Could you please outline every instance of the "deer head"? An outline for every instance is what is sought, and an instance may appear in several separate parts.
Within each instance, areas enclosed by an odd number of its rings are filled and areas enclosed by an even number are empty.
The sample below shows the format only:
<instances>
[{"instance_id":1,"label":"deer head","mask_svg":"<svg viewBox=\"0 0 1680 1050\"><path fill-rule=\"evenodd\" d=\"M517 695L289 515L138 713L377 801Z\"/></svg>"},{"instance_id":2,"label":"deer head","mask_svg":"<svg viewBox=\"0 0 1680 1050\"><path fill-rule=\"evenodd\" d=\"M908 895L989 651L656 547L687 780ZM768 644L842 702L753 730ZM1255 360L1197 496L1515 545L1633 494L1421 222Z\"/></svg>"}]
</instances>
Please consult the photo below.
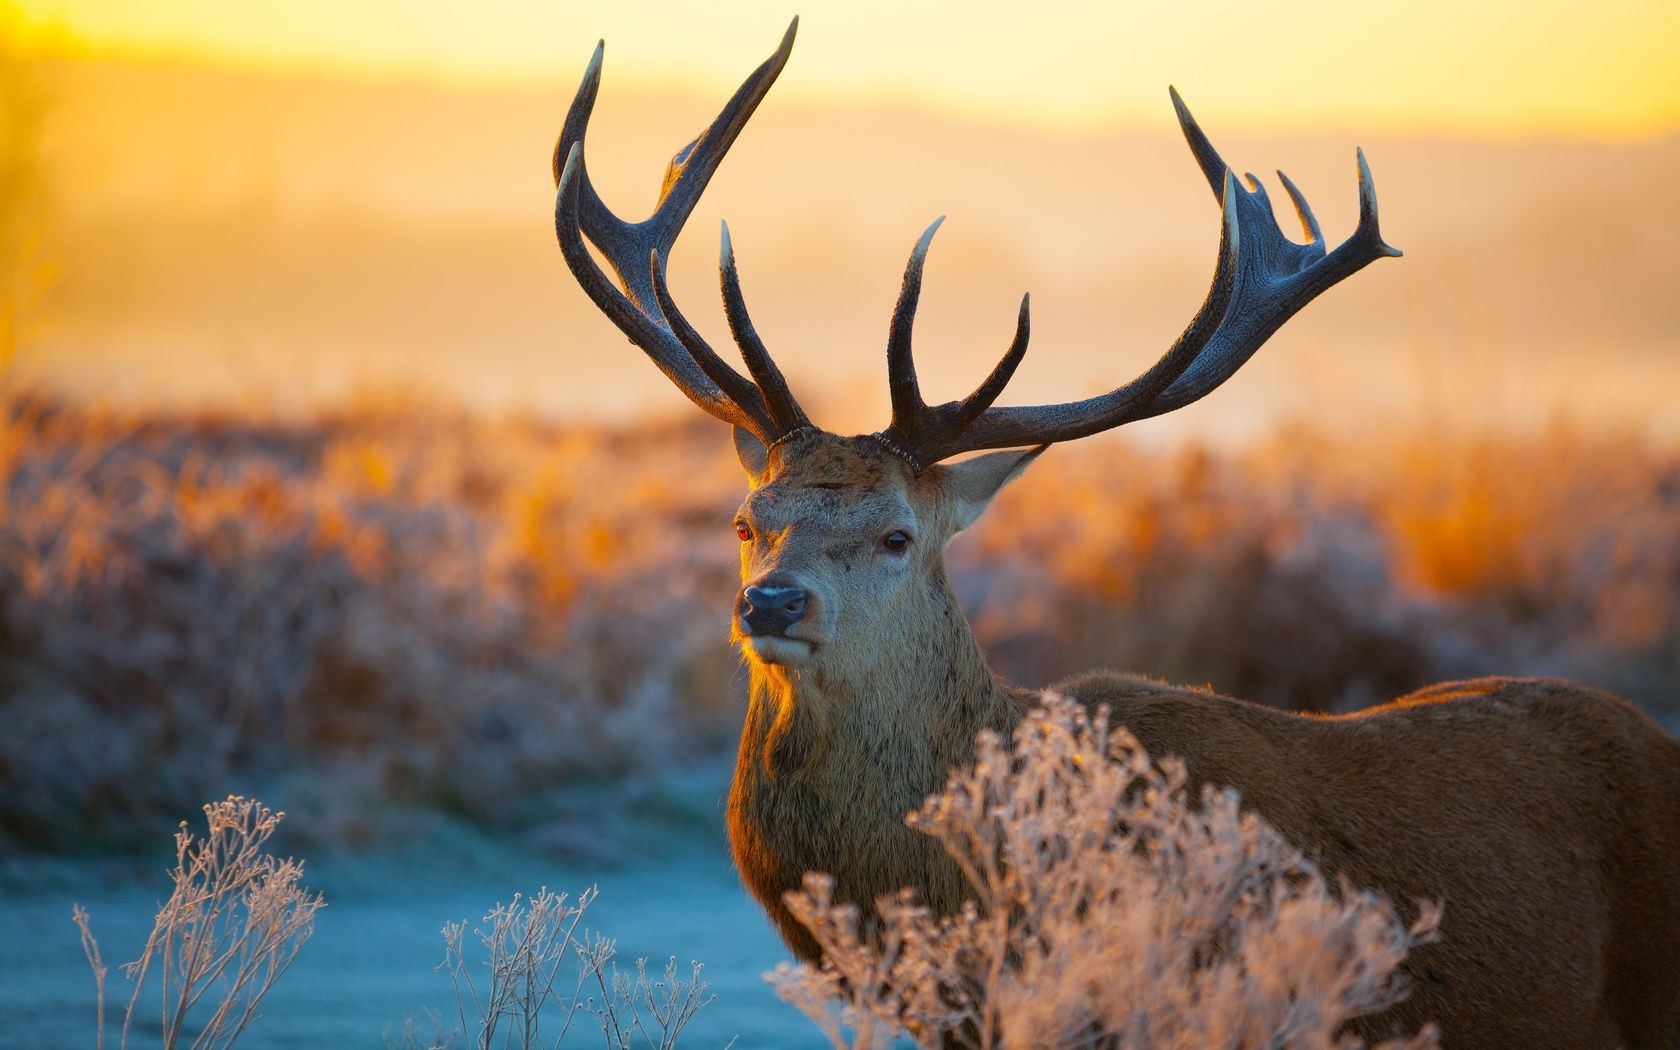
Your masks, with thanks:
<instances>
[{"instance_id":1,"label":"deer head","mask_svg":"<svg viewBox=\"0 0 1680 1050\"><path fill-rule=\"evenodd\" d=\"M1064 404L1000 407L995 404L1024 356L1030 332L1028 297L1023 296L1013 340L991 373L965 399L932 406L921 398L912 351L912 330L927 252L942 219L929 226L913 248L886 342L892 420L875 434L843 438L813 425L759 337L747 312L727 224L722 231L720 274L727 320L748 372L744 376L720 357L681 314L666 285L664 267L671 247L715 170L789 58L797 26L795 18L774 54L743 83L714 122L671 160L653 216L635 224L610 213L589 182L583 142L600 81L602 46L598 45L565 122L554 155L557 235L569 268L597 306L700 408L733 426L736 449L752 487L735 520L742 545L742 587L735 604L734 635L756 665L845 673L876 657L872 646L843 644L857 638L906 637L927 620L928 580L943 577L939 554L950 536L972 523L1003 484L1020 473L1044 447L1187 406L1210 393L1245 363L1268 337L1316 295L1380 257L1400 254L1380 238L1374 189L1362 152L1358 156L1360 218L1354 234L1331 252L1301 191L1279 172L1306 234L1305 243L1292 242L1279 230L1263 185L1251 174L1241 186L1173 90L1171 95L1185 138L1223 213L1212 287L1179 339L1144 373L1104 395ZM584 246L587 235L618 275L616 288ZM951 463L952 456L1013 448Z\"/></svg>"}]
</instances>

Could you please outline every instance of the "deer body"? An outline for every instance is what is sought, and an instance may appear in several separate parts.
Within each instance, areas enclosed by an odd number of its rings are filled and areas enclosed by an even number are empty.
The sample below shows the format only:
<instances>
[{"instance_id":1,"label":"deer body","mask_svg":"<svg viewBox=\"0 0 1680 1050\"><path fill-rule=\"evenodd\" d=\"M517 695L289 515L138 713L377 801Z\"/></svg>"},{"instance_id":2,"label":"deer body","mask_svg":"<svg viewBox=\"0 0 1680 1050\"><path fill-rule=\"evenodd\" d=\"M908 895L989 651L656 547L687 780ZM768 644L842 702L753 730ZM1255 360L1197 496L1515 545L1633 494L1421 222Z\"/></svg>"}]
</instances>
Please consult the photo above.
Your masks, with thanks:
<instances>
[{"instance_id":1,"label":"deer body","mask_svg":"<svg viewBox=\"0 0 1680 1050\"><path fill-rule=\"evenodd\" d=\"M881 433L848 437L817 429L799 406L748 317L726 227L719 264L728 319L749 375L724 362L680 313L664 281L664 260L714 170L788 59L795 29L746 81L714 122L671 161L653 217L630 224L609 211L589 182L582 145L601 75L598 47L555 148L556 231L569 268L595 303L697 406L729 424L751 489L737 516L742 582L731 623L751 671L750 695L729 804L729 835L740 872L795 952L810 959L816 947L782 902L809 869L833 874L836 898L866 905L907 885L938 911L953 912L972 893L935 841L907 828L904 817L972 758L980 729L1008 736L1034 700L993 676L947 581L943 550L1046 447L1189 405L1219 387L1306 302L1377 259L1400 254L1382 241L1371 174L1359 155L1360 218L1352 237L1330 250L1302 194L1283 178L1307 237L1303 244L1284 237L1258 180L1240 184L1175 95L1180 125L1224 218L1211 290L1177 342L1148 370L1110 393L1067 404L997 407L995 403L1026 350L1029 324L1024 298L1014 339L994 371L965 399L932 406L922 401L909 339L934 222L914 248L886 342L893 420ZM1182 755L1194 782L1227 785L1325 869L1408 907L1425 898L1444 904L1441 939L1409 957L1413 996L1388 1014L1359 1021L1360 1033L1377 1037L1439 1023L1449 1045L1468 1047L1680 1047L1680 745L1625 702L1567 682L1494 679L1439 686L1356 716L1304 717L1126 675L1098 672L1051 687L1109 711L1154 756ZM616 272L616 284L589 253L586 235Z\"/></svg>"},{"instance_id":2,"label":"deer body","mask_svg":"<svg viewBox=\"0 0 1680 1050\"><path fill-rule=\"evenodd\" d=\"M1620 699L1567 682L1497 678L1438 685L1388 705L1340 718L1298 715L1140 677L1099 671L1051 686L1092 706L1105 705L1151 754L1184 756L1194 791L1203 782L1239 788L1247 804L1328 872L1386 893L1403 908L1423 899L1446 905L1439 943L1417 949L1406 965L1414 990L1405 1005L1359 1024L1370 1039L1414 1031L1431 1020L1460 1047L1673 1046L1680 1040L1680 744ZM972 759L975 734L983 728L1007 737L1034 701L996 679L958 608L935 549L866 635L826 645L847 650L807 661L767 660L748 637L750 697L729 801L729 835L739 870L792 949L811 960L816 946L782 902L808 869L836 877L836 898L867 903L911 885L936 912L953 913L974 893L935 841L905 826L904 816ZM794 444L754 494L774 492L794 531L807 519L833 520L836 489L814 488L800 453L827 459L814 440ZM786 555L747 556L744 580L761 575L767 563L787 572ZM821 567L800 559L803 573L820 578ZM833 469L815 472L815 485L829 484ZM897 482L913 490L918 482L903 470Z\"/></svg>"},{"instance_id":3,"label":"deer body","mask_svg":"<svg viewBox=\"0 0 1680 1050\"><path fill-rule=\"evenodd\" d=\"M1084 702L1103 705L1155 755L1185 755L1194 781L1229 785L1325 870L1402 902L1444 901L1440 942L1417 949L1405 965L1413 990L1402 1007L1356 1024L1372 1040L1438 1023L1450 1047L1674 1046L1680 1038L1680 786L1680 749L1625 704L1566 682L1502 679L1457 683L1339 720L1304 718L1215 695L1124 676L1092 675L1063 687ZM838 898L868 902L910 885L939 913L954 913L973 893L936 842L905 827L902 816L921 801L874 789L883 778L879 754L856 746L843 724L832 759L809 771L765 769L756 696L730 798L730 839L743 877L797 955L814 958L813 942L781 903L807 869L833 874ZM917 783L934 793L965 756L953 745L951 759L891 770L905 795ZM1594 779L1607 788L1581 796L1563 785ZM993 730L1011 731L1012 697Z\"/></svg>"}]
</instances>

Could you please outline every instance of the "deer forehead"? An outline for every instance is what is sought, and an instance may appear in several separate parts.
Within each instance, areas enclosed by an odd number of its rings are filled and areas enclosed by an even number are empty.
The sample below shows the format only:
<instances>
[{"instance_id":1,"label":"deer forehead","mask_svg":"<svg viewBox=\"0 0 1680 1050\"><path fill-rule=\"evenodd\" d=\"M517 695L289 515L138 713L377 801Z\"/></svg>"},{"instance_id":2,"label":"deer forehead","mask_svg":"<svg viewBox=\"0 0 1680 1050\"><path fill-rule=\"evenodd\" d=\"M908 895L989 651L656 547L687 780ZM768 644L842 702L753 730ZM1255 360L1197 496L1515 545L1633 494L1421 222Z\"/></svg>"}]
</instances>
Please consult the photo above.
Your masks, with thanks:
<instances>
[{"instance_id":1,"label":"deer forehead","mask_svg":"<svg viewBox=\"0 0 1680 1050\"><path fill-rule=\"evenodd\" d=\"M903 486L909 483L908 470L878 439L868 435L842 436L813 428L809 429L780 445L772 458L767 482L789 486L831 489L849 488L870 489L899 483Z\"/></svg>"},{"instance_id":2,"label":"deer forehead","mask_svg":"<svg viewBox=\"0 0 1680 1050\"><path fill-rule=\"evenodd\" d=\"M876 528L884 524L907 527L916 524L915 485L908 471L872 440L818 433L781 449L764 482L747 497L743 508L761 530L778 530L795 526L829 534Z\"/></svg>"},{"instance_id":3,"label":"deer forehead","mask_svg":"<svg viewBox=\"0 0 1680 1050\"><path fill-rule=\"evenodd\" d=\"M885 526L914 527L919 520L911 501L903 490L888 486L845 485L837 487L824 485L784 484L777 482L760 488L748 497L744 505L745 513L759 531L768 533L792 530L810 534L839 535L874 530Z\"/></svg>"}]
</instances>

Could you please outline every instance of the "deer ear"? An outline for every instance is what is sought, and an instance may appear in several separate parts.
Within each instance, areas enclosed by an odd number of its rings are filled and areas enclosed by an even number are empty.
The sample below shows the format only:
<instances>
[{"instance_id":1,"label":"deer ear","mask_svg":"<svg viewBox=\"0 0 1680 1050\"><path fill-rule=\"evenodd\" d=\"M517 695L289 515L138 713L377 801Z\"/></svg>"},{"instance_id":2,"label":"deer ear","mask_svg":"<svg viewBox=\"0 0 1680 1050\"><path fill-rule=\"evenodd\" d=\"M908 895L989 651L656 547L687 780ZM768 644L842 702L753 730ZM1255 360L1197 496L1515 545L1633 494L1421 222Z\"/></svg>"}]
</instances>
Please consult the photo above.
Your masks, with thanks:
<instances>
[{"instance_id":1,"label":"deer ear","mask_svg":"<svg viewBox=\"0 0 1680 1050\"><path fill-rule=\"evenodd\" d=\"M762 477L768 465L768 449L757 437L740 427L732 427L732 433L734 446L739 460L755 486Z\"/></svg>"},{"instance_id":2,"label":"deer ear","mask_svg":"<svg viewBox=\"0 0 1680 1050\"><path fill-rule=\"evenodd\" d=\"M982 514L998 491L1021 473L1049 446L1041 445L1031 449L994 452L942 466L943 484L951 495L955 511L955 527L959 531L968 527Z\"/></svg>"}]
</instances>

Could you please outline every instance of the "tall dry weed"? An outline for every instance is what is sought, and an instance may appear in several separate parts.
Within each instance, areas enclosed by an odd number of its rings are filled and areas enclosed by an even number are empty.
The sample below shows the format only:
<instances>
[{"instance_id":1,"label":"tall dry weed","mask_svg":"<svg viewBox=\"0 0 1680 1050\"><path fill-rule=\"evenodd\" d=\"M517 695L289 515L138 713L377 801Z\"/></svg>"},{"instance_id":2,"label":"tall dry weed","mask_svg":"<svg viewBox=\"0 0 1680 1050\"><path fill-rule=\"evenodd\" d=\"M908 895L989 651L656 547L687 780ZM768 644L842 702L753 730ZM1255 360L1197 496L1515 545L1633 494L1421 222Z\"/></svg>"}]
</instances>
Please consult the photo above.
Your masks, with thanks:
<instances>
[{"instance_id":1,"label":"tall dry weed","mask_svg":"<svg viewBox=\"0 0 1680 1050\"><path fill-rule=\"evenodd\" d=\"M695 961L686 980L680 974L673 956L661 975L649 977L645 958L636 960L634 976L618 971L615 942L579 926L598 893L593 886L572 899L544 888L527 899L516 893L509 904L497 904L469 934L466 922L448 922L442 930L447 952L440 969L447 970L454 985L460 1023L458 1033L479 1050L503 1047L531 1050L563 1046L580 1012L593 1015L609 1050L674 1050L681 1034L697 1012L716 1001L702 975L703 966ZM455 1032L436 1034L433 1044L452 1045ZM404 1030L410 1043L418 1042L411 1022ZM571 987L558 986L563 972L571 978ZM482 952L471 947L476 939Z\"/></svg>"},{"instance_id":2,"label":"tall dry weed","mask_svg":"<svg viewBox=\"0 0 1680 1050\"><path fill-rule=\"evenodd\" d=\"M135 985L122 1020L121 1046L127 1048L142 993L154 972L159 986L161 1046L230 1047L245 1033L265 996L290 967L313 931L315 915L325 904L324 898L302 887L303 863L289 858L279 860L266 851L267 842L284 816L253 800L234 796L203 807L209 832L199 839L182 823L175 839L176 855L171 894L158 911L153 928L138 959L121 967L124 977ZM103 1047L106 973L87 912L78 905L72 913L95 978L98 1000L97 1043ZM208 1017L196 1008L208 997Z\"/></svg>"}]
</instances>

